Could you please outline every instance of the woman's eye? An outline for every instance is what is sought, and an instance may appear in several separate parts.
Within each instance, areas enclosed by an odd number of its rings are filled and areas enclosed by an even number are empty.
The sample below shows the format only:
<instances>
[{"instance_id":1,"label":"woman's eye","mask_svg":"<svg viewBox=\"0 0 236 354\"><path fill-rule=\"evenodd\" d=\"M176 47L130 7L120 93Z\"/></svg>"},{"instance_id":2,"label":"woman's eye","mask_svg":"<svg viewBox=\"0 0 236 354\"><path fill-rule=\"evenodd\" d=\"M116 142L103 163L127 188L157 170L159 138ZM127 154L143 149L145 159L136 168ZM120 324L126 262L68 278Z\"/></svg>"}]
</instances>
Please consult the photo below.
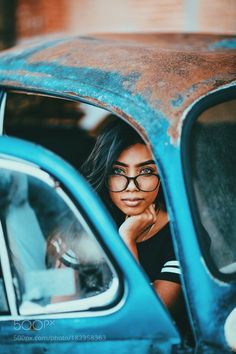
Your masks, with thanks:
<instances>
[{"instance_id":1,"label":"woman's eye","mask_svg":"<svg viewBox=\"0 0 236 354\"><path fill-rule=\"evenodd\" d=\"M149 167L147 167L143 168L140 172L140 174L150 174L154 173L154 169L153 169Z\"/></svg>"},{"instance_id":2,"label":"woman's eye","mask_svg":"<svg viewBox=\"0 0 236 354\"><path fill-rule=\"evenodd\" d=\"M116 167L115 166L112 170L112 174L125 174L125 172L122 168Z\"/></svg>"}]
</instances>

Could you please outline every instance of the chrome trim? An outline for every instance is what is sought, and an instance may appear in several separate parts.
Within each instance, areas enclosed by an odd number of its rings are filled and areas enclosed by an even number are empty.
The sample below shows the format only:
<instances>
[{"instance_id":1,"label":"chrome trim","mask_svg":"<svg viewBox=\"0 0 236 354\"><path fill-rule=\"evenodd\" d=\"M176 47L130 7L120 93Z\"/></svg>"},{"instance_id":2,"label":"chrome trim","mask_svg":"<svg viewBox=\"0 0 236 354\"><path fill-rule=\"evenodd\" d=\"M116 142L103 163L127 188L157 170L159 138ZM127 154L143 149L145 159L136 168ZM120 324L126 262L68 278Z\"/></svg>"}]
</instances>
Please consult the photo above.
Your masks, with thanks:
<instances>
[{"instance_id":1,"label":"chrome trim","mask_svg":"<svg viewBox=\"0 0 236 354\"><path fill-rule=\"evenodd\" d=\"M10 263L8 255L7 247L2 227L2 223L0 221L0 260L3 273L3 276L5 284L6 292L11 314L13 315L17 315L18 313L17 309L15 291L13 283L13 277L12 275Z\"/></svg>"},{"instance_id":2,"label":"chrome trim","mask_svg":"<svg viewBox=\"0 0 236 354\"><path fill-rule=\"evenodd\" d=\"M6 103L7 93L5 92L4 91L3 95L0 108L0 135L3 135L3 131L4 119L5 109Z\"/></svg>"}]
</instances>

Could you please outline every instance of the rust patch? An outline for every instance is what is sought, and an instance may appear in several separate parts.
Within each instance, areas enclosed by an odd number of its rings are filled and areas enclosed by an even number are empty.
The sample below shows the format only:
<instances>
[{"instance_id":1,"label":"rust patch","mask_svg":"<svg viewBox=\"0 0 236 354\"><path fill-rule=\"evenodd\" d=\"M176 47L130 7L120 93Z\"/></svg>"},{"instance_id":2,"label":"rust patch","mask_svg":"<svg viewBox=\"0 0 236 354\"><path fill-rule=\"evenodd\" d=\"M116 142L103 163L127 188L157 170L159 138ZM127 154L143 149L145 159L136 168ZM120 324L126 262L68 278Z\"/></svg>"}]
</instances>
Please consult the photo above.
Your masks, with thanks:
<instances>
[{"instance_id":1,"label":"rust patch","mask_svg":"<svg viewBox=\"0 0 236 354\"><path fill-rule=\"evenodd\" d=\"M189 33L118 33L106 33L104 34L94 34L95 38L127 42L137 42L144 45L148 44L159 47L159 48L171 50L194 51L200 52L201 51L224 51L232 49L232 45L226 46L227 42L230 44L236 39L234 35L213 34Z\"/></svg>"},{"instance_id":2,"label":"rust patch","mask_svg":"<svg viewBox=\"0 0 236 354\"><path fill-rule=\"evenodd\" d=\"M17 71L25 75L51 77L61 81L66 80L73 82L82 83L92 86L94 84L94 90L101 88L118 96L124 97L138 105L144 105L153 110L160 112L160 116L165 117L169 123L168 133L172 141L177 142L181 130L182 118L184 110L197 99L220 86L227 84L235 80L236 66L236 50L224 50L216 44L220 41L235 39L233 36L197 35L182 34L168 35L120 34L122 35L98 35L93 38L77 37L53 43L45 47L36 46L30 54L27 50L25 57L25 66L36 70L27 72L24 67ZM72 96L77 96L75 88L74 91L60 92ZM88 101L101 106L102 103L87 97ZM25 55L21 52L20 59ZM45 74L46 69L50 74ZM40 71L40 75L34 71Z\"/></svg>"},{"instance_id":3,"label":"rust patch","mask_svg":"<svg viewBox=\"0 0 236 354\"><path fill-rule=\"evenodd\" d=\"M23 87L23 84L22 83L18 81L8 80L2 80L0 85L3 86L18 87Z\"/></svg>"},{"instance_id":4,"label":"rust patch","mask_svg":"<svg viewBox=\"0 0 236 354\"><path fill-rule=\"evenodd\" d=\"M84 41L70 41L65 44L60 44L55 48L48 48L32 55L27 61L29 63L56 63L61 66L69 67L97 69L110 73L117 73L124 77L128 77L123 84L124 90L132 88L131 95L141 94L143 98L149 101L154 108L158 99L158 107L162 109L169 117L169 111L177 108L170 104L172 99L183 92L190 92L192 87L196 84L202 83L195 91L198 96L201 88L200 96L204 91L204 85L207 90L214 88L213 80L217 86L217 81L227 81L226 74L231 81L236 70L236 62L234 53L191 52L167 50L154 47L148 45L144 46L137 45L136 43L123 43L100 41L96 42ZM136 74L137 80L132 79L132 74ZM213 79L210 84L206 83L208 79ZM185 101L189 96L184 96ZM195 93L191 91L191 96Z\"/></svg>"},{"instance_id":5,"label":"rust patch","mask_svg":"<svg viewBox=\"0 0 236 354\"><path fill-rule=\"evenodd\" d=\"M48 78L53 76L50 74L38 72L31 72L24 70L1 70L1 74L4 75L6 75L6 77L12 74L14 74L16 77L17 75L26 77L27 76L41 78L39 77Z\"/></svg>"},{"instance_id":6,"label":"rust patch","mask_svg":"<svg viewBox=\"0 0 236 354\"><path fill-rule=\"evenodd\" d=\"M31 75L30 76L38 78L42 77L44 78L48 78L52 77L52 74L43 73L35 71L33 72L28 73L30 72L23 70L17 70L17 71L13 73L16 75L20 75L27 76Z\"/></svg>"}]
</instances>

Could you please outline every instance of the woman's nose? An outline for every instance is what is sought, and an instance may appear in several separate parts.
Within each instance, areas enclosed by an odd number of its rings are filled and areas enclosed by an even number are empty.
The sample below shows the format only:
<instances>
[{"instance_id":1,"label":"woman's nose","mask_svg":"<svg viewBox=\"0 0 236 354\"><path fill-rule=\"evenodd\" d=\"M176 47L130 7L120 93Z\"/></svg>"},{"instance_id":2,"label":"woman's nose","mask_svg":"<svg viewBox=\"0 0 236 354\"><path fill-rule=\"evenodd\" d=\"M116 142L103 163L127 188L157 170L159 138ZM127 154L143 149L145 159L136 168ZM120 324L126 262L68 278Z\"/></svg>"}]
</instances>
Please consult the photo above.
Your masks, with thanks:
<instances>
[{"instance_id":1,"label":"woman's nose","mask_svg":"<svg viewBox=\"0 0 236 354\"><path fill-rule=\"evenodd\" d=\"M136 185L133 179L132 179L130 180L129 181L129 182L126 188L127 191L138 191L139 190Z\"/></svg>"}]
</instances>

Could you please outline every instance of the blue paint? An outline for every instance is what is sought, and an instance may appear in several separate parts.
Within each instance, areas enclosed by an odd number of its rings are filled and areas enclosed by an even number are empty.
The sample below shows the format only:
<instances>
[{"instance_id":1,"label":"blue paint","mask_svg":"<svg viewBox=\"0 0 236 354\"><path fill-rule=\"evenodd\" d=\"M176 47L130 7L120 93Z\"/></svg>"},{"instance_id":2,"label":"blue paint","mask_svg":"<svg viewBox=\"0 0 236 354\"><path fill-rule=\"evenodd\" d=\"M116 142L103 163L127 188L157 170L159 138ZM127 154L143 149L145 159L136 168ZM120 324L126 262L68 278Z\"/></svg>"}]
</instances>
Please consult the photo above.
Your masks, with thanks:
<instances>
[{"instance_id":1,"label":"blue paint","mask_svg":"<svg viewBox=\"0 0 236 354\"><path fill-rule=\"evenodd\" d=\"M171 100L171 103L174 108L178 108L179 107L183 104L184 100L184 97L183 96L179 94L175 99Z\"/></svg>"},{"instance_id":2,"label":"blue paint","mask_svg":"<svg viewBox=\"0 0 236 354\"><path fill-rule=\"evenodd\" d=\"M140 117L152 116L156 118L156 113L150 106L149 99L152 93L151 90L147 90L141 94L134 91L140 77L140 72L132 72L127 75L122 75L117 71L109 71L87 67L68 67L60 64L60 59L49 64L44 62L28 63L28 61L31 57L32 53L36 54L37 52L50 46L49 44L45 46L41 45L35 48L33 52L28 49L17 55L8 53L0 58L1 65L0 72L0 82L4 83L4 79L13 82L18 82L22 85L38 91L42 90L54 94L61 94L66 95L68 91L68 96L72 93L80 97L92 97L102 102L109 102L108 107L111 106L120 108L127 114L135 118ZM158 117L165 117L160 110ZM28 73L27 75L21 74L22 70ZM51 41L51 45L56 44ZM156 102L160 106L161 102Z\"/></svg>"},{"instance_id":3,"label":"blue paint","mask_svg":"<svg viewBox=\"0 0 236 354\"><path fill-rule=\"evenodd\" d=\"M57 63L53 63L49 64L45 63L28 64L23 59L16 62L9 63L10 58L7 56L1 59L0 77L2 82L6 77L6 72L9 68L9 64L11 67L11 81L21 82L24 86L33 86L37 89L42 85L46 89L53 91L66 90L62 87L67 85L67 81L69 84L68 92L77 92L76 88L82 85L91 86L96 93L99 94L99 89L109 91L117 95L132 96L132 91L140 76L138 72L133 72L127 75L123 76L118 72L112 72L86 67L79 68L62 66ZM22 76L22 74L16 71L24 70L35 75L28 75ZM124 85L126 88L124 91Z\"/></svg>"},{"instance_id":4,"label":"blue paint","mask_svg":"<svg viewBox=\"0 0 236 354\"><path fill-rule=\"evenodd\" d=\"M36 90L55 94L59 94L63 93L64 96L72 94L70 92L79 97L92 97L104 103L108 102L107 108L117 107L127 114L136 119L145 130L151 128L161 136L165 136L165 133L168 128L167 120L161 110L154 110L147 101L152 91L150 90L144 93L134 93L135 86L140 77L140 73L132 72L127 75L122 75L118 72L110 72L92 68L80 68L60 66L58 63L47 64L43 63L31 64L16 63L14 66L12 62L11 66L17 73L12 72L11 77L12 81L21 82L23 86L28 87L35 88ZM0 74L0 81L3 82L5 75L4 69L7 70L8 64L7 59L4 59L4 65L1 65ZM24 70L34 73L38 73L41 75L27 75L23 76L18 72L20 65L24 66ZM51 78L44 75L51 75L53 72L53 77ZM160 121L165 120L166 124L163 125ZM149 122L147 126L145 121ZM157 103L160 105L160 101Z\"/></svg>"},{"instance_id":5,"label":"blue paint","mask_svg":"<svg viewBox=\"0 0 236 354\"><path fill-rule=\"evenodd\" d=\"M224 39L211 44L208 47L209 50L224 49L236 49L236 38L232 38L228 39Z\"/></svg>"},{"instance_id":6,"label":"blue paint","mask_svg":"<svg viewBox=\"0 0 236 354\"><path fill-rule=\"evenodd\" d=\"M82 99L85 97L92 97L104 103L108 102L107 108L117 107L127 114L136 119L145 129L150 127L150 122L146 128L145 120L151 121L151 127L160 134L164 134L168 127L168 124L163 125L159 120L166 120L166 118L160 109L156 110L150 106L149 99L152 93L151 90L146 90L141 94L134 91L140 77L140 73L136 72L132 72L127 75L122 75L118 72L111 72L104 70L87 67L77 68L79 67L69 67L61 65L57 62L49 63L41 62L28 64L27 60L19 59L12 61L9 65L10 54L1 58L0 81L4 83L5 76L10 64L11 69L10 78L8 73L8 80L22 83L23 86L40 91L56 94L63 94L64 97L68 91L68 96L72 93ZM29 75L22 76L19 70L29 71ZM156 99L155 104L161 105L161 101Z\"/></svg>"},{"instance_id":7,"label":"blue paint","mask_svg":"<svg viewBox=\"0 0 236 354\"><path fill-rule=\"evenodd\" d=\"M67 90L73 93L73 88L78 86L78 83L94 87L94 91L105 86L107 91L110 90L117 94L129 96L132 94L132 90L141 74L134 72L124 76L117 72L109 72L87 67L85 68L78 68L61 66L55 63L49 64L42 63L32 64L31 65L23 63L21 61L14 65L12 62L11 68L16 71L16 73L12 72L11 80L22 82L23 85L29 85L40 86L42 83L46 89L57 91L58 89L58 82L62 87L62 80L65 84L69 81L70 85L70 89ZM2 63L0 73L1 80L4 80L5 76L4 70L7 70L9 64L7 58L4 66ZM26 71L30 73L34 73L36 75L28 75L22 76L22 74L17 72L21 70ZM125 91L123 87L125 83L127 87L127 81L129 86ZM49 78L53 72L53 77Z\"/></svg>"}]
</instances>

